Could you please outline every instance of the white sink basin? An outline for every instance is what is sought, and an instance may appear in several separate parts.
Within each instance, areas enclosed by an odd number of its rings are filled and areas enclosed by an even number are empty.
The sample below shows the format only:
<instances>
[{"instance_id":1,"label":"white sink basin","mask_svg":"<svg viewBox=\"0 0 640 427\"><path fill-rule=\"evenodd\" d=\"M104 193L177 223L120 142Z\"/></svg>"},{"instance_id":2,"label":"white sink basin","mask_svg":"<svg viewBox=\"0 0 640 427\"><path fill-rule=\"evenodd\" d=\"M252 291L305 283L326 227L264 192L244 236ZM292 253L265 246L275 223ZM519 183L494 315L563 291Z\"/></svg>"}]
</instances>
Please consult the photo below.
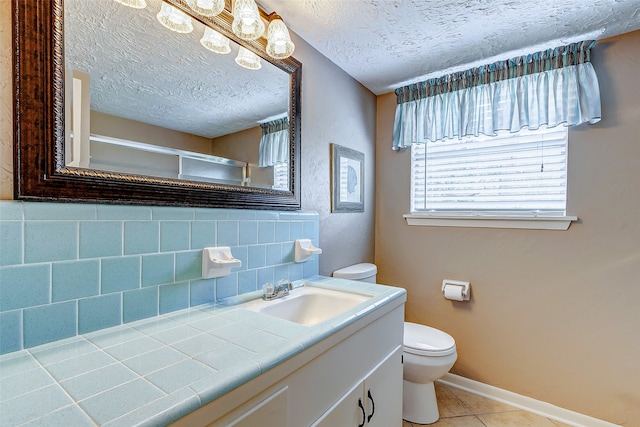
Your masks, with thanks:
<instances>
[{"instance_id":1,"label":"white sink basin","mask_svg":"<svg viewBox=\"0 0 640 427\"><path fill-rule=\"evenodd\" d=\"M265 301L261 299L255 300L242 304L243 308L305 325L314 325L338 315L369 299L369 296L360 295L321 288L303 286L292 290L288 296L270 301Z\"/></svg>"}]
</instances>

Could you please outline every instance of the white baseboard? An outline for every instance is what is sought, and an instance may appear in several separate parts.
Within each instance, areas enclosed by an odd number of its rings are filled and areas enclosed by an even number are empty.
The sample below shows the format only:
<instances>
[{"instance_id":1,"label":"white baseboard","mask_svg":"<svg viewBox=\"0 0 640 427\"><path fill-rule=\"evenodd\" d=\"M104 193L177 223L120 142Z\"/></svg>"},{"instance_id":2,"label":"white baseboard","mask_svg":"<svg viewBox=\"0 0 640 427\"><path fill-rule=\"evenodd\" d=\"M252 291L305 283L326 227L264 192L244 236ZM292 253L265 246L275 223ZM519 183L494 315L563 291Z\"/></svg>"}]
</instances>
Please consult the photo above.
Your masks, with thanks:
<instances>
[{"instance_id":1,"label":"white baseboard","mask_svg":"<svg viewBox=\"0 0 640 427\"><path fill-rule=\"evenodd\" d=\"M621 426L604 421L572 411L541 401L521 395L489 385L453 374L448 373L438 381L454 388L460 389L534 413L575 427L621 427Z\"/></svg>"}]
</instances>

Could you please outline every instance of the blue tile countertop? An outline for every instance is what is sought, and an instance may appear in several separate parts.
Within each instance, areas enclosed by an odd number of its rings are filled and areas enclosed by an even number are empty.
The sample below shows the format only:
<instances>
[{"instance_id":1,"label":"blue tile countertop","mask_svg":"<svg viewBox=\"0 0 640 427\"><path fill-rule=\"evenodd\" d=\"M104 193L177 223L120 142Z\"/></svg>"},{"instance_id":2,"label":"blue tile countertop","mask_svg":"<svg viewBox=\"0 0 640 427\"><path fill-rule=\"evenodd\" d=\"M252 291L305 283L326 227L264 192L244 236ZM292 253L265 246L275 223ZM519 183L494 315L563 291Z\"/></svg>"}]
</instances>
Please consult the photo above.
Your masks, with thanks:
<instances>
[{"instance_id":1,"label":"blue tile countertop","mask_svg":"<svg viewBox=\"0 0 640 427\"><path fill-rule=\"evenodd\" d=\"M375 308L405 295L404 289L380 285L317 276L297 283L369 295L371 299L336 317L313 326L306 326L240 308L236 304L259 297L259 291L242 295L224 303L204 305L87 334L0 356L0 426L95 426L166 425L182 417L283 362L357 320Z\"/></svg>"}]
</instances>

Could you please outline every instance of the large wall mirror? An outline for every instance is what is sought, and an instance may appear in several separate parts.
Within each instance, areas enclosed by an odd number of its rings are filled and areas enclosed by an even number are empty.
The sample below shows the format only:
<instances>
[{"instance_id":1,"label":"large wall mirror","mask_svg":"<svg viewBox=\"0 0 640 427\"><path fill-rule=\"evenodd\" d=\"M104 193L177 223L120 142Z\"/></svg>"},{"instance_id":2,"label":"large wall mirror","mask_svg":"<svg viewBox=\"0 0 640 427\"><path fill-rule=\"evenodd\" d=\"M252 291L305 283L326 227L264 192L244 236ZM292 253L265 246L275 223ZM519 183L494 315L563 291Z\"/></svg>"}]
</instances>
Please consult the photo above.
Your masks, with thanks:
<instances>
[{"instance_id":1,"label":"large wall mirror","mask_svg":"<svg viewBox=\"0 0 640 427\"><path fill-rule=\"evenodd\" d=\"M14 15L15 171L15 198L20 199L291 210L300 208L300 92L301 64L293 58L275 60L265 55L265 39L249 42L238 39L231 31L231 1L219 16L205 17L191 10L185 0L147 0L145 9L133 9L113 0L13 0ZM190 14L193 30L186 34L168 30L155 18L164 3ZM231 40L227 54L215 53L206 47L207 28L216 30ZM243 48L259 56L259 70L239 66L235 58Z\"/></svg>"}]
</instances>

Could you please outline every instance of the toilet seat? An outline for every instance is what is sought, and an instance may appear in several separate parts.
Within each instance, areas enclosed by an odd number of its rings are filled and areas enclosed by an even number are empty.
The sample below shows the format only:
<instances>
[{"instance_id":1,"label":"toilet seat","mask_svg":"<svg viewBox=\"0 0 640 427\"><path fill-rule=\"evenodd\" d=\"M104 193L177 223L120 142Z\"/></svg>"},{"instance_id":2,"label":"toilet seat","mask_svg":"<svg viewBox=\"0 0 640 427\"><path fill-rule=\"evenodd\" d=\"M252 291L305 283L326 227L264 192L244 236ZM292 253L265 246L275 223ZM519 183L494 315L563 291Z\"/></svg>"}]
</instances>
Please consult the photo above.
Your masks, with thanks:
<instances>
[{"instance_id":1,"label":"toilet seat","mask_svg":"<svg viewBox=\"0 0 640 427\"><path fill-rule=\"evenodd\" d=\"M405 322L404 327L404 338L403 343L405 352L411 354L429 356L444 356L452 354L456 351L455 340L447 333L431 327L415 323Z\"/></svg>"}]
</instances>

